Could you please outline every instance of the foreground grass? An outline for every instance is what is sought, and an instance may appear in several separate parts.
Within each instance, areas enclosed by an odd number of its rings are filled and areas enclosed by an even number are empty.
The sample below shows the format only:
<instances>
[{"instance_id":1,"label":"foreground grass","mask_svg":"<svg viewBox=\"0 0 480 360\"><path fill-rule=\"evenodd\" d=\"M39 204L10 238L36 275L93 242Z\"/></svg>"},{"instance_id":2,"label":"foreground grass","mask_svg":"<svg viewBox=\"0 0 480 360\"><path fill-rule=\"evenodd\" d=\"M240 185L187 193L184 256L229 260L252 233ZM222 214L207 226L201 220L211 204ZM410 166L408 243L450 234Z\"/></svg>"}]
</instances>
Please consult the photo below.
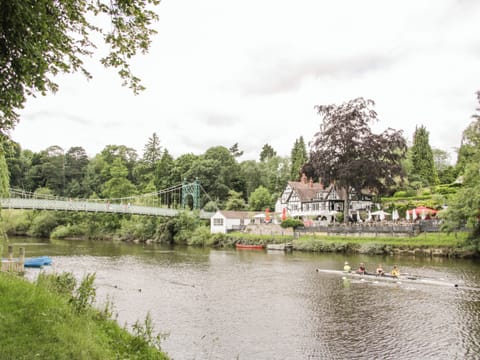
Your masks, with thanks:
<instances>
[{"instance_id":1,"label":"foreground grass","mask_svg":"<svg viewBox=\"0 0 480 360\"><path fill-rule=\"evenodd\" d=\"M56 294L37 284L33 284L12 274L0 273L0 359L29 359L33 358L44 359L167 359L166 355L154 347L150 346L142 337L134 336L97 310L90 308L86 312L79 313L73 308L67 297Z\"/></svg>"}]
</instances>

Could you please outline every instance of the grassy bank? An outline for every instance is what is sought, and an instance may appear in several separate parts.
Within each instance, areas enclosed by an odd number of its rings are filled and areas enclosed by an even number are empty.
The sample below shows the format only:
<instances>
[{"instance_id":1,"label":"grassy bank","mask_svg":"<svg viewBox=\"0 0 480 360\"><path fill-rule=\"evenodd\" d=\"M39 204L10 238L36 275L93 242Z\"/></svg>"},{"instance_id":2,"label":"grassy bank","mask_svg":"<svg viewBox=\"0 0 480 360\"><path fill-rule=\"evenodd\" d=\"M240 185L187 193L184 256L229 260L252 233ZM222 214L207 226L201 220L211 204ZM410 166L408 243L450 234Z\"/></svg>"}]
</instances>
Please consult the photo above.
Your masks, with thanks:
<instances>
[{"instance_id":1,"label":"grassy bank","mask_svg":"<svg viewBox=\"0 0 480 360\"><path fill-rule=\"evenodd\" d=\"M152 344L149 338L144 336L144 331L137 325L137 334L132 334L120 327L115 321L110 319L107 312L100 312L89 305L90 291L85 285L76 297L65 296L65 291L52 291L51 285L55 283L54 287L68 289L72 283L67 276L59 276L55 282L47 281L31 283L17 276L5 273L0 273L0 335L0 359L7 359L103 359L168 359L168 357Z\"/></svg>"},{"instance_id":2,"label":"grassy bank","mask_svg":"<svg viewBox=\"0 0 480 360\"><path fill-rule=\"evenodd\" d=\"M477 255L475 248L470 247L467 242L468 234L464 233L449 234L443 233L423 233L414 237L361 237L334 235L327 236L313 235L304 235L297 238L290 236L275 236L235 233L227 234L230 243L240 242L253 244L258 243L262 244L275 243L292 242L294 250L316 252L338 252L357 253L380 254L389 254L393 253L402 254L432 256L451 256L468 257Z\"/></svg>"}]
</instances>

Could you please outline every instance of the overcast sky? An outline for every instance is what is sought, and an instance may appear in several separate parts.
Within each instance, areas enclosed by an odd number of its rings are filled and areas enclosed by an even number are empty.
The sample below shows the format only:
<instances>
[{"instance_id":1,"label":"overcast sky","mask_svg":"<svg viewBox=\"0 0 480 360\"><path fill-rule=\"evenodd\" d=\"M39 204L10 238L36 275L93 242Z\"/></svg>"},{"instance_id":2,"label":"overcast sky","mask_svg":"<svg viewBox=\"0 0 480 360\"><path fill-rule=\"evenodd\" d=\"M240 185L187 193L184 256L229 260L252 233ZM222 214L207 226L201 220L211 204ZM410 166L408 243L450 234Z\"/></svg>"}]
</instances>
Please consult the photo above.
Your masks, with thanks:
<instances>
[{"instance_id":1,"label":"overcast sky","mask_svg":"<svg viewBox=\"0 0 480 360\"><path fill-rule=\"evenodd\" d=\"M21 121L11 135L25 149L39 151L56 144L67 150L73 146L82 146L92 157L109 144L130 146L141 154L148 139L155 131L166 149L175 157L187 153L202 154L210 147L220 145L230 147L236 142L245 153L241 160L258 159L262 146L268 142L281 156L288 156L296 139L303 136L307 144L319 128L321 117L315 113L314 105L340 103L358 97L374 99L380 121L373 127L379 131L390 127L403 130L409 142L417 125L425 125L430 134L430 145L453 153L460 144L462 132L471 121L477 106L475 92L480 89L480 0L375 1L371 0L299 0L295 1L271 0L164 0L158 8L160 19L150 53L134 60L133 68L148 90L135 97L128 88L122 88L115 72L96 65L90 67L95 78L89 81L79 74L59 77L60 91L56 94L29 100L21 114Z\"/></svg>"}]
</instances>

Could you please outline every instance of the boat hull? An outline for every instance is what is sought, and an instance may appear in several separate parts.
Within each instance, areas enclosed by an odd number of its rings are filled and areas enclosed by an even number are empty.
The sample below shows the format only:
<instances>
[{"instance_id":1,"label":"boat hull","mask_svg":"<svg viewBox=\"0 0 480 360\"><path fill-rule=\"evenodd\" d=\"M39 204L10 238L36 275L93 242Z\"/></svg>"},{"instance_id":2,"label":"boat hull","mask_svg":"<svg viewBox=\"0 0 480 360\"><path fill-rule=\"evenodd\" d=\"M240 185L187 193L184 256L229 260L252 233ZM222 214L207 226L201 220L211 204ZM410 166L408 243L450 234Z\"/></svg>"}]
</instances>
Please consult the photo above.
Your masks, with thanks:
<instances>
[{"instance_id":1,"label":"boat hull","mask_svg":"<svg viewBox=\"0 0 480 360\"><path fill-rule=\"evenodd\" d=\"M267 244L267 250L288 251L294 250L293 249L293 245L289 243L285 244Z\"/></svg>"},{"instance_id":2,"label":"boat hull","mask_svg":"<svg viewBox=\"0 0 480 360\"><path fill-rule=\"evenodd\" d=\"M410 276L404 276L396 277L389 275L384 275L384 276L373 274L362 274L354 272L347 272L338 270L320 269L316 269L316 271L321 273L341 275L342 277L355 278L360 279L363 281L371 281L369 282L382 281L396 283L410 283L415 284L434 285L450 287L458 287L458 284L452 283L446 281L434 279L418 277Z\"/></svg>"},{"instance_id":3,"label":"boat hull","mask_svg":"<svg viewBox=\"0 0 480 360\"><path fill-rule=\"evenodd\" d=\"M51 265L52 261L51 257L45 256L41 256L43 257L30 258L26 258L24 261L24 267L37 268L39 268L47 265Z\"/></svg>"},{"instance_id":4,"label":"boat hull","mask_svg":"<svg viewBox=\"0 0 480 360\"><path fill-rule=\"evenodd\" d=\"M263 250L265 246L263 245L256 245L242 244L238 244L237 242L236 247L236 249L243 250Z\"/></svg>"}]
</instances>

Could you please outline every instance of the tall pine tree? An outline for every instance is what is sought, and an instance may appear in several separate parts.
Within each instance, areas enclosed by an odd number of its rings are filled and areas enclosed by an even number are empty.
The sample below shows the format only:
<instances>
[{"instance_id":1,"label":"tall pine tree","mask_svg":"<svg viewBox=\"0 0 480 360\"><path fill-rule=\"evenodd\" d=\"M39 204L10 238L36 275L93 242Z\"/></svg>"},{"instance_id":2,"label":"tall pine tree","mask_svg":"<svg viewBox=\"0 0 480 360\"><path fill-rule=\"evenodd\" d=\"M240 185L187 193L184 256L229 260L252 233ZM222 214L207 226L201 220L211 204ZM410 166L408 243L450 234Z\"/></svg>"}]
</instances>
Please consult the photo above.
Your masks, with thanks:
<instances>
[{"instance_id":1,"label":"tall pine tree","mask_svg":"<svg viewBox=\"0 0 480 360\"><path fill-rule=\"evenodd\" d=\"M438 184L438 176L435 165L432 150L429 144L429 134L423 125L416 128L413 140L413 145L411 150L412 164L412 173L425 185L431 186L437 184Z\"/></svg>"},{"instance_id":2,"label":"tall pine tree","mask_svg":"<svg viewBox=\"0 0 480 360\"><path fill-rule=\"evenodd\" d=\"M301 170L303 166L307 161L307 153L305 143L302 135L300 138L295 141L294 146L291 152L291 169L290 180L295 181L299 179L300 177Z\"/></svg>"}]
</instances>

